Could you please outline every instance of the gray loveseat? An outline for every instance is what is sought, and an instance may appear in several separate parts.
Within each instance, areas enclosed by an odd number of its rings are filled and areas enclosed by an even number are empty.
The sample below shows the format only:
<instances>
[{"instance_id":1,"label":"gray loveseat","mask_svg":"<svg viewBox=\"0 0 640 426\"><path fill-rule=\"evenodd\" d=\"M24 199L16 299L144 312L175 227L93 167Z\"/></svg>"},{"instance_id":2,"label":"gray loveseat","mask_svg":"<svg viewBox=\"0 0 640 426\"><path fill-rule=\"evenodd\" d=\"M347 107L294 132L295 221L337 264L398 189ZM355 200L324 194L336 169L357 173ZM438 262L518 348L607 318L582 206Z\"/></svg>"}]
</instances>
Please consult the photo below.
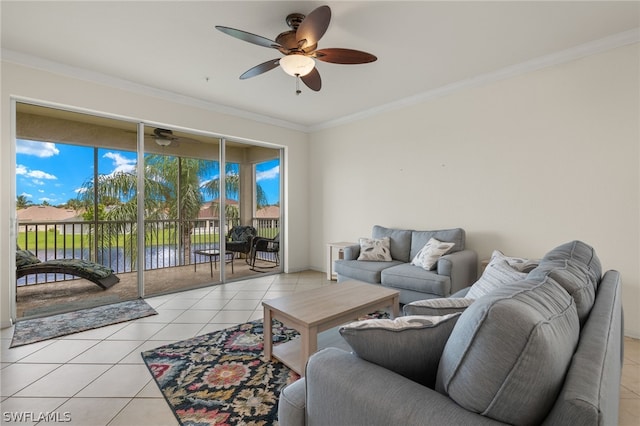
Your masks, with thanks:
<instances>
[{"instance_id":1,"label":"gray loveseat","mask_svg":"<svg viewBox=\"0 0 640 426\"><path fill-rule=\"evenodd\" d=\"M403 304L422 299L447 297L468 286L475 281L477 274L477 255L474 250L465 249L465 231L461 228L427 231L392 229L376 225L372 231L372 238L377 239L389 237L390 243L391 261L363 261L357 260L360 253L360 245L353 245L344 249L343 259L333 262L338 282L353 280L382 285L400 291L400 300ZM439 258L435 270L427 270L409 263L432 237L440 241L456 243L447 254Z\"/></svg>"},{"instance_id":2,"label":"gray loveseat","mask_svg":"<svg viewBox=\"0 0 640 426\"><path fill-rule=\"evenodd\" d=\"M437 372L435 386L430 388L381 366L364 360L355 354L334 348L328 348L314 354L306 365L306 377L282 389L279 405L279 424L284 425L495 425L499 424L588 425L617 425L623 349L623 322L620 295L620 273L611 269L601 276L600 262L591 247L579 241L573 241L550 251L524 279L506 284L475 300L460 314L446 342L439 362L432 366Z\"/></svg>"}]
</instances>

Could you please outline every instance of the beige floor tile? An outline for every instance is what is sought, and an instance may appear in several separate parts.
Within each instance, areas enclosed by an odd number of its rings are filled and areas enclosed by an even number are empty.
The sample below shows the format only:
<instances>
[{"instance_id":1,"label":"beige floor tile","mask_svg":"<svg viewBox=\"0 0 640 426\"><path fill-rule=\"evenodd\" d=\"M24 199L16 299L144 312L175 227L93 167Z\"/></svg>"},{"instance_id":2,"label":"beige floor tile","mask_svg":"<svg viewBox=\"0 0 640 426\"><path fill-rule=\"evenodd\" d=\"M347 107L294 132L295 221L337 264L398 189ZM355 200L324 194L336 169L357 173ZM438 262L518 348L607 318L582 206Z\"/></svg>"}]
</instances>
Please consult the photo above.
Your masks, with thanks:
<instances>
[{"instance_id":1,"label":"beige floor tile","mask_svg":"<svg viewBox=\"0 0 640 426\"><path fill-rule=\"evenodd\" d=\"M51 340L20 346L13 348L9 348L10 344L10 340L2 339L0 342L1 345L0 350L0 357L3 362L16 362L54 343L56 340Z\"/></svg>"},{"instance_id":2,"label":"beige floor tile","mask_svg":"<svg viewBox=\"0 0 640 426\"><path fill-rule=\"evenodd\" d=\"M67 424L68 415L62 407L67 398L14 398L5 399L2 403L2 424L19 426L34 425L38 422L33 420L41 417L39 416L51 416L47 418L53 420L61 419L61 422L42 422L39 424L49 424L62 423Z\"/></svg>"},{"instance_id":3,"label":"beige floor tile","mask_svg":"<svg viewBox=\"0 0 640 426\"><path fill-rule=\"evenodd\" d=\"M216 315L212 320L211 323L225 323L238 324L246 322L252 313L251 311L241 310L223 310Z\"/></svg>"},{"instance_id":4,"label":"beige floor tile","mask_svg":"<svg viewBox=\"0 0 640 426\"><path fill-rule=\"evenodd\" d=\"M123 328L117 332L109 336L106 340L130 340L143 341L148 339L165 327L167 324L155 323L150 323L130 322Z\"/></svg>"},{"instance_id":5,"label":"beige floor tile","mask_svg":"<svg viewBox=\"0 0 640 426\"><path fill-rule=\"evenodd\" d=\"M230 301L224 308L230 310L247 310L252 311L256 309L260 303L262 299L234 299Z\"/></svg>"},{"instance_id":6,"label":"beige floor tile","mask_svg":"<svg viewBox=\"0 0 640 426\"><path fill-rule=\"evenodd\" d=\"M130 402L131 398L81 398L75 397L70 399L57 410L68 413L71 421L63 423L66 425L75 426L95 426L106 425Z\"/></svg>"},{"instance_id":7,"label":"beige floor tile","mask_svg":"<svg viewBox=\"0 0 640 426\"><path fill-rule=\"evenodd\" d=\"M191 309L189 309L175 319L174 323L193 323L206 324L220 311L216 310Z\"/></svg>"},{"instance_id":8,"label":"beige floor tile","mask_svg":"<svg viewBox=\"0 0 640 426\"><path fill-rule=\"evenodd\" d=\"M15 396L24 397L70 397L74 395L110 368L110 365L74 364L65 364L18 392Z\"/></svg>"},{"instance_id":9,"label":"beige floor tile","mask_svg":"<svg viewBox=\"0 0 640 426\"><path fill-rule=\"evenodd\" d=\"M76 397L133 397L141 391L152 379L152 377L145 365L140 364L124 365L120 364L114 366L107 371L79 392Z\"/></svg>"},{"instance_id":10,"label":"beige floor tile","mask_svg":"<svg viewBox=\"0 0 640 426\"><path fill-rule=\"evenodd\" d=\"M114 364L118 362L142 344L141 342L128 340L129 341L111 340L100 342L76 357L69 361L69 363L103 364Z\"/></svg>"},{"instance_id":11,"label":"beige floor tile","mask_svg":"<svg viewBox=\"0 0 640 426\"><path fill-rule=\"evenodd\" d=\"M169 324L153 336L152 336L151 340L169 340L176 341L188 339L195 336L204 326L206 324L185 324L173 323Z\"/></svg>"},{"instance_id":12,"label":"beige floor tile","mask_svg":"<svg viewBox=\"0 0 640 426\"><path fill-rule=\"evenodd\" d=\"M51 344L36 352L20 360L20 362L33 363L64 363L69 361L100 342L97 340L56 340Z\"/></svg>"},{"instance_id":13,"label":"beige floor tile","mask_svg":"<svg viewBox=\"0 0 640 426\"><path fill-rule=\"evenodd\" d=\"M173 413L163 398L135 398L109 423L109 426L177 426L179 424Z\"/></svg>"},{"instance_id":14,"label":"beige floor tile","mask_svg":"<svg viewBox=\"0 0 640 426\"><path fill-rule=\"evenodd\" d=\"M14 395L17 392L31 384L60 366L57 364L26 364L15 363L17 364L12 364L0 371L0 381L1 395L7 397Z\"/></svg>"}]
</instances>

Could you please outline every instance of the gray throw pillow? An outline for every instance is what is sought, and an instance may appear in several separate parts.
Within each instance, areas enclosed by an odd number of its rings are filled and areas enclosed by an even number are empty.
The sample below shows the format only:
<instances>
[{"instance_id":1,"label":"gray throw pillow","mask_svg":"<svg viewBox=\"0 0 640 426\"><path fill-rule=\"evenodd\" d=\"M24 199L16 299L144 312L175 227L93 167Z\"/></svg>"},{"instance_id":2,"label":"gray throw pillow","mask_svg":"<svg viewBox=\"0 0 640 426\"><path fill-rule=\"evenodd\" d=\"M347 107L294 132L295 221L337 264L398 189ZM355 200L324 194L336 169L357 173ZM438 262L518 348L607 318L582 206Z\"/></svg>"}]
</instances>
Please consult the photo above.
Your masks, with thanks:
<instances>
[{"instance_id":1,"label":"gray throw pillow","mask_svg":"<svg viewBox=\"0 0 640 426\"><path fill-rule=\"evenodd\" d=\"M447 298L437 298L415 301L403 306L403 315L426 315L439 316L464 311L470 304L474 302L474 299L458 297L451 297Z\"/></svg>"},{"instance_id":2,"label":"gray throw pillow","mask_svg":"<svg viewBox=\"0 0 640 426\"><path fill-rule=\"evenodd\" d=\"M367 361L374 363L424 385L433 388L440 358L447 340L460 314L456 313L442 316L407 316L394 319L374 319L350 323L340 328L340 333L359 357Z\"/></svg>"}]
</instances>

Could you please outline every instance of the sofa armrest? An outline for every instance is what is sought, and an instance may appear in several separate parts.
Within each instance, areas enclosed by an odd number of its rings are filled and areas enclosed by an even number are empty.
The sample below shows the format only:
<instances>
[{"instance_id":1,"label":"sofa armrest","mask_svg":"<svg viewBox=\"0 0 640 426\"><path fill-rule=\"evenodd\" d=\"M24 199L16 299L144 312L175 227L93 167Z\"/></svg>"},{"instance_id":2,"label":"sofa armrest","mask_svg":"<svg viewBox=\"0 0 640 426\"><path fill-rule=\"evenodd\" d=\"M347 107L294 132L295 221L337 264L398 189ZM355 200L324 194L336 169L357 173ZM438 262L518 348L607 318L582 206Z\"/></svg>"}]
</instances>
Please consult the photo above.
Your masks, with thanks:
<instances>
[{"instance_id":1,"label":"sofa armrest","mask_svg":"<svg viewBox=\"0 0 640 426\"><path fill-rule=\"evenodd\" d=\"M346 260L357 260L360 254L360 245L358 244L354 244L356 245L351 245L343 248L343 259Z\"/></svg>"},{"instance_id":2,"label":"sofa armrest","mask_svg":"<svg viewBox=\"0 0 640 426\"><path fill-rule=\"evenodd\" d=\"M313 355L309 360L306 370L306 425L443 425L447 424L466 425L497 425L501 423L466 410L444 395L377 365L365 361L351 353L335 348L327 348ZM281 425L288 426L286 414L280 421ZM305 392L298 388L297 392Z\"/></svg>"},{"instance_id":3,"label":"sofa armrest","mask_svg":"<svg viewBox=\"0 0 640 426\"><path fill-rule=\"evenodd\" d=\"M466 249L460 251L444 255L438 260L437 267L437 274L442 275L449 276L451 281L451 294L455 293L462 289L471 285L477 280L477 253L471 249Z\"/></svg>"}]
</instances>

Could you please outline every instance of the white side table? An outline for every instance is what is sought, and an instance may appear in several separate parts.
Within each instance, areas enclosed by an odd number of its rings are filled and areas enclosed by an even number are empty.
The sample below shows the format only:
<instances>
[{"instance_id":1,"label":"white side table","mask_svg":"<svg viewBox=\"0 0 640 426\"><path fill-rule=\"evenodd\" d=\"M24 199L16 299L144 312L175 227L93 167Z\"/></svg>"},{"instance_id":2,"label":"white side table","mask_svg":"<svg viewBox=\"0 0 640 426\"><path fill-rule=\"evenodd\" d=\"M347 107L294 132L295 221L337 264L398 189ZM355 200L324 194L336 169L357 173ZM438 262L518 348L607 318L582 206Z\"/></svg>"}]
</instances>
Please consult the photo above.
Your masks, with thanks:
<instances>
[{"instance_id":1,"label":"white side table","mask_svg":"<svg viewBox=\"0 0 640 426\"><path fill-rule=\"evenodd\" d=\"M327 280L337 280L337 275L333 271L333 261L336 259L343 259L343 249L346 247L357 244L353 242L334 242L327 244L327 269L326 267L327 275ZM337 257L334 257L334 254L337 254Z\"/></svg>"}]
</instances>

